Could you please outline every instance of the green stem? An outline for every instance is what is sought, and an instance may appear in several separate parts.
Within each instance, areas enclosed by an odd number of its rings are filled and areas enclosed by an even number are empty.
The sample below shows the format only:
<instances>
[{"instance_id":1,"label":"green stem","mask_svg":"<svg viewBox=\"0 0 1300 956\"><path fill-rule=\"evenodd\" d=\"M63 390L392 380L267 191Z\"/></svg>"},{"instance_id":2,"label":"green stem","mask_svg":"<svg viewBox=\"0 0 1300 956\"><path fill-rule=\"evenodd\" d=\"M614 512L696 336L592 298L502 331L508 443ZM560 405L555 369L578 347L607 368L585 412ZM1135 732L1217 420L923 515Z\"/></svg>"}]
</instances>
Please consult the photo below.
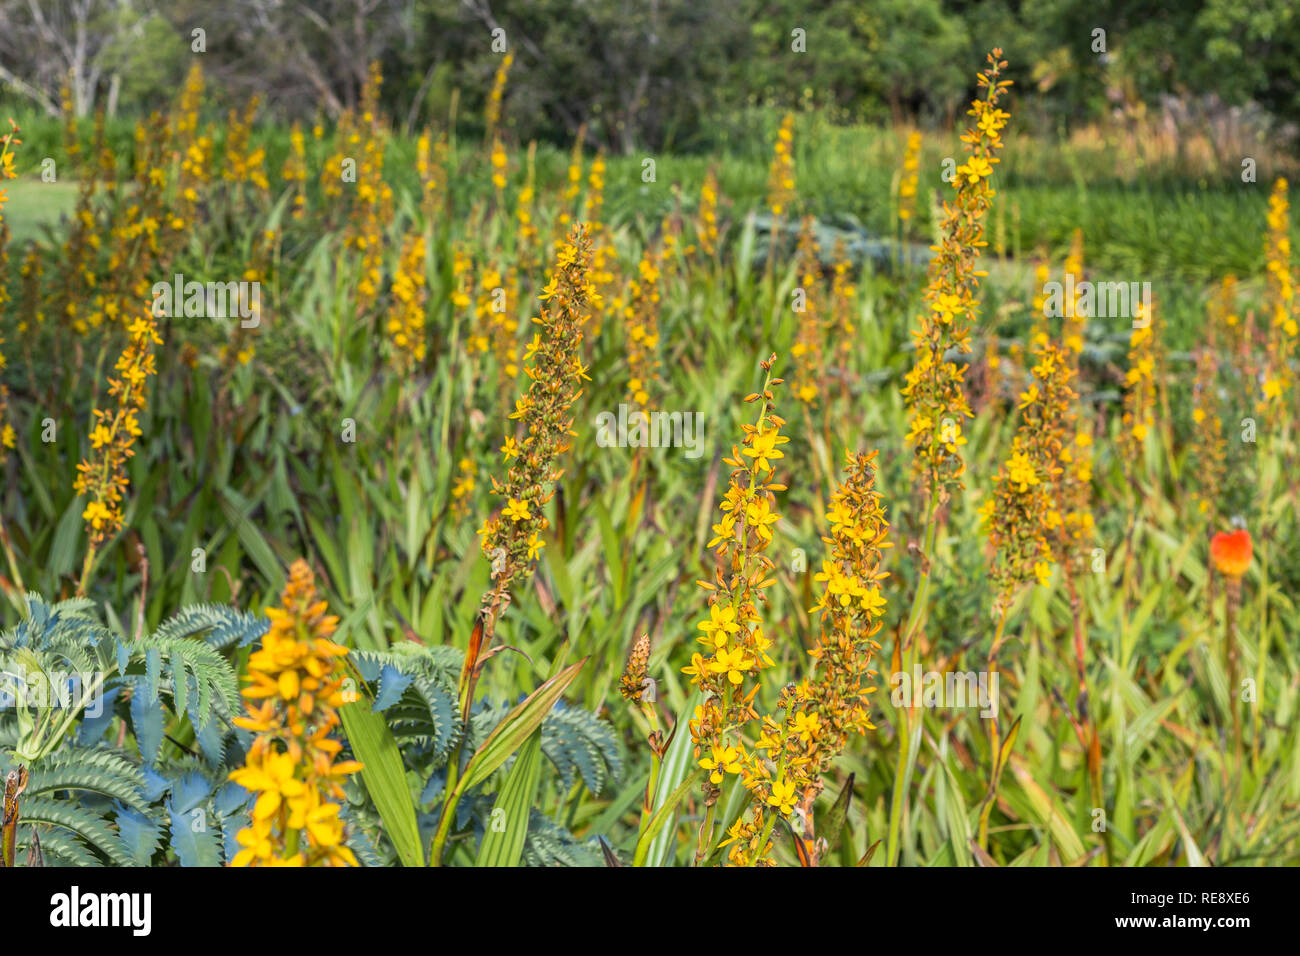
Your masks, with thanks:
<instances>
[{"instance_id":1,"label":"green stem","mask_svg":"<svg viewBox=\"0 0 1300 956\"><path fill-rule=\"evenodd\" d=\"M651 819L654 797L657 789L662 761L659 752L652 750L651 759L651 767L644 798L641 819L638 831L638 846L645 833ZM642 709L649 723L651 736L658 733L660 728L657 713L654 705L642 700Z\"/></svg>"},{"instance_id":2,"label":"green stem","mask_svg":"<svg viewBox=\"0 0 1300 956\"><path fill-rule=\"evenodd\" d=\"M914 698L908 705L898 733L899 746L886 843L886 865L897 866L901 851L900 838L902 816L907 793L910 788L910 746L917 715ZM917 643L914 637L924 613L930 581L930 568L937 531L936 519L938 500L937 490L932 490L928 508L922 557L924 561L910 613L900 641L900 663L906 652L905 673L911 674L914 670L918 652Z\"/></svg>"},{"instance_id":3,"label":"green stem","mask_svg":"<svg viewBox=\"0 0 1300 956\"><path fill-rule=\"evenodd\" d=\"M707 808L705 818L700 828L698 837L694 865L699 867L707 856L712 842L712 835L716 806L716 802L709 804Z\"/></svg>"},{"instance_id":4,"label":"green stem","mask_svg":"<svg viewBox=\"0 0 1300 956\"><path fill-rule=\"evenodd\" d=\"M444 804L437 830L430 848L429 863L430 867L440 867L442 863L442 857L447 839L449 835L451 823L455 816L455 812L461 795L458 788L449 792L448 797Z\"/></svg>"}]
</instances>

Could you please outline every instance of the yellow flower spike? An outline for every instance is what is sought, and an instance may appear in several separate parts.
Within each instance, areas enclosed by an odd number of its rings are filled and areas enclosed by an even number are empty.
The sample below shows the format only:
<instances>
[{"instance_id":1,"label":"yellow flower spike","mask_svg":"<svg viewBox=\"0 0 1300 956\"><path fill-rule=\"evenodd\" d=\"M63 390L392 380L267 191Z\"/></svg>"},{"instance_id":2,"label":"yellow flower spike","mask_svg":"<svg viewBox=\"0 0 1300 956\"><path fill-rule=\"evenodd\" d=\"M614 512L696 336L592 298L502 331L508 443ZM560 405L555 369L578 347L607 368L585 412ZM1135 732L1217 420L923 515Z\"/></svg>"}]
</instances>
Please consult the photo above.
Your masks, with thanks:
<instances>
[{"instance_id":1,"label":"yellow flower spike","mask_svg":"<svg viewBox=\"0 0 1300 956\"><path fill-rule=\"evenodd\" d=\"M729 831L729 862L739 865L770 865L770 808L785 816L815 797L823 786L823 776L852 735L871 731L869 696L873 691L871 661L879 646L874 638L881 628L886 603L880 588L886 573L880 568L883 549L889 547L888 528L879 494L875 489L875 454L857 454L848 458L848 474L827 505L827 517L833 531L825 540L830 550L815 581L823 586L816 608L822 630L819 642L809 653L815 664L812 673L799 684L786 687L779 696L776 713L765 715L757 749L768 753L767 760L752 758L741 781L757 796L749 813Z\"/></svg>"},{"instance_id":2,"label":"yellow flower spike","mask_svg":"<svg viewBox=\"0 0 1300 956\"><path fill-rule=\"evenodd\" d=\"M964 364L948 360L949 353L970 353L970 329L976 314L975 291L983 271L977 268L978 251L984 245L982 220L992 206L993 194L989 182L1002 143L999 134L1007 115L996 107L1008 84L999 78L1006 65L998 49L989 55L990 66L977 77L983 95L974 101L970 112L978 122L960 138L971 156L957 170L954 199L944 205L945 217L941 227L942 238L929 265L929 281L924 296L927 305L918 318L918 327L912 332L917 354L902 390L913 418L907 439L913 446L913 466L930 500L936 500L940 492L961 489L965 465L955 443L945 439L945 432L973 416L964 387Z\"/></svg>"},{"instance_id":3,"label":"yellow flower spike","mask_svg":"<svg viewBox=\"0 0 1300 956\"><path fill-rule=\"evenodd\" d=\"M231 866L288 865L356 865L355 857L341 845L344 833L338 806L329 797L341 798L340 780L362 768L358 761L332 762L343 746L330 735L338 728L342 668L339 660L348 650L330 640L338 621L317 596L312 569L302 560L293 563L278 607L265 609L271 625L259 648L248 657L250 687L243 694L263 702L247 704L248 716L234 719L236 724L258 734L246 757L245 766L230 773L229 780L258 795L251 814L251 824L236 835L242 849L231 862ZM285 856L294 830L301 852Z\"/></svg>"}]
</instances>

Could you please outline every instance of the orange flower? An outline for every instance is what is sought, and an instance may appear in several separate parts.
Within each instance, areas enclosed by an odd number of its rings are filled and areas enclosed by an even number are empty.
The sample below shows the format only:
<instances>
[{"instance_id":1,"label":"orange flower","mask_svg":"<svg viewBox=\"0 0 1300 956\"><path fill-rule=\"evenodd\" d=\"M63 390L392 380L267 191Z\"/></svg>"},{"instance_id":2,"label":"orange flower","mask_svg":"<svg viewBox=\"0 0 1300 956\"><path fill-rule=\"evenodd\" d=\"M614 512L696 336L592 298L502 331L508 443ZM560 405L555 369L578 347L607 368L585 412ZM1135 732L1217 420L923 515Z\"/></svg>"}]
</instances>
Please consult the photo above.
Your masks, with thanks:
<instances>
[{"instance_id":1,"label":"orange flower","mask_svg":"<svg viewBox=\"0 0 1300 956\"><path fill-rule=\"evenodd\" d=\"M1252 559L1252 541L1248 530L1242 529L1231 533L1220 532L1214 535L1210 544L1210 554L1216 568L1224 575L1230 577L1239 577L1244 574Z\"/></svg>"}]
</instances>

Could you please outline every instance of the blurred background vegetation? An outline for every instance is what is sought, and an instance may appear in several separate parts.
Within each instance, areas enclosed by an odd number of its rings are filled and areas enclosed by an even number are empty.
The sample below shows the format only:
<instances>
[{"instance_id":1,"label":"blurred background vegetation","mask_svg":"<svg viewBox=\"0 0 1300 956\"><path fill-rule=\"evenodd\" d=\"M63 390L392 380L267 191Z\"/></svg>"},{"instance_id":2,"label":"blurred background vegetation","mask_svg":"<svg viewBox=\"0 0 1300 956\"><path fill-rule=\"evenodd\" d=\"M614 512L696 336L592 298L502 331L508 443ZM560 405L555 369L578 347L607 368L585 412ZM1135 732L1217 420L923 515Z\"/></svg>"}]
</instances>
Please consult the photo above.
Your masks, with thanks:
<instances>
[{"instance_id":1,"label":"blurred background vegetation","mask_svg":"<svg viewBox=\"0 0 1300 956\"><path fill-rule=\"evenodd\" d=\"M834 0L647 0L542 0L513 4L483 0L316 0L310 3L246 0L0 0L0 104L12 110L20 100L54 116L69 75L75 112L137 115L169 104L187 68L200 29L210 96L234 106L256 92L278 120L332 118L356 102L368 62L379 60L386 78L381 105L408 130L454 116L469 134L478 123L501 55L499 29L515 58L503 123L516 139L568 144L585 125L590 147L696 153L716 150L750 138L754 107L823 111L839 124L913 121L946 127L959 115L973 88L973 70L993 41L1003 47L1017 85L1016 123L1042 134L1107 120L1216 128L1216 142L1246 131L1274 142L1294 140L1300 104L1300 7L1291 0Z\"/></svg>"}]
</instances>

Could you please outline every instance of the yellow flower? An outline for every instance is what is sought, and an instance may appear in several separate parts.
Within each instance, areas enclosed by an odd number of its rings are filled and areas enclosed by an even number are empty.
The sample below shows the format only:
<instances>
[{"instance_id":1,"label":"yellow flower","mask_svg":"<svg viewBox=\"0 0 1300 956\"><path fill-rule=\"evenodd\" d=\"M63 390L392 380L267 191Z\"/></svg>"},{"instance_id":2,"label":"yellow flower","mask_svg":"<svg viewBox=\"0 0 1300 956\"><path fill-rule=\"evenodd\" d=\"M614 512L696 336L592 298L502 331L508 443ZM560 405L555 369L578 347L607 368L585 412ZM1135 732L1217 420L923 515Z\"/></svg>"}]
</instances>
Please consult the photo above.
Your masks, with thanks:
<instances>
[{"instance_id":1,"label":"yellow flower","mask_svg":"<svg viewBox=\"0 0 1300 956\"><path fill-rule=\"evenodd\" d=\"M772 471L771 461L785 457L784 453L779 450L778 445L788 442L788 438L781 436L778 429L773 428L754 433L751 445L741 450L742 454L754 459L754 466L757 471Z\"/></svg>"},{"instance_id":2,"label":"yellow flower","mask_svg":"<svg viewBox=\"0 0 1300 956\"><path fill-rule=\"evenodd\" d=\"M820 729L820 719L817 713L808 714L802 710L795 714L794 725L794 733L806 739L816 738Z\"/></svg>"},{"instance_id":3,"label":"yellow flower","mask_svg":"<svg viewBox=\"0 0 1300 956\"><path fill-rule=\"evenodd\" d=\"M724 778L724 773L739 773L742 768L740 761L740 755L736 748L713 746L710 756L699 759L699 766L704 769L712 771L710 775L711 783L720 784Z\"/></svg>"},{"instance_id":4,"label":"yellow flower","mask_svg":"<svg viewBox=\"0 0 1300 956\"><path fill-rule=\"evenodd\" d=\"M1030 486L1038 484L1039 479L1033 463L1025 453L1020 452L1013 454L1007 465L1008 476L1012 484L1018 485L1021 492L1027 491Z\"/></svg>"},{"instance_id":5,"label":"yellow flower","mask_svg":"<svg viewBox=\"0 0 1300 956\"><path fill-rule=\"evenodd\" d=\"M514 521L526 520L530 518L530 513L529 506L527 501L510 498L506 507L503 511L503 516L510 518Z\"/></svg>"},{"instance_id":6,"label":"yellow flower","mask_svg":"<svg viewBox=\"0 0 1300 956\"><path fill-rule=\"evenodd\" d=\"M784 779L778 779L772 783L772 792L767 801L768 805L777 808L782 814L787 816L793 812L796 800L796 789L794 781L788 781Z\"/></svg>"},{"instance_id":7,"label":"yellow flower","mask_svg":"<svg viewBox=\"0 0 1300 956\"><path fill-rule=\"evenodd\" d=\"M720 648L725 645L728 635L737 633L740 629L737 619L737 614L734 607L715 604L710 607L710 619L699 623L698 628L706 633L706 641L711 643Z\"/></svg>"},{"instance_id":8,"label":"yellow flower","mask_svg":"<svg viewBox=\"0 0 1300 956\"><path fill-rule=\"evenodd\" d=\"M711 666L716 673L725 675L734 686L743 683L744 673L754 667L754 660L746 655L743 648L737 647L731 649L719 648Z\"/></svg>"}]
</instances>

